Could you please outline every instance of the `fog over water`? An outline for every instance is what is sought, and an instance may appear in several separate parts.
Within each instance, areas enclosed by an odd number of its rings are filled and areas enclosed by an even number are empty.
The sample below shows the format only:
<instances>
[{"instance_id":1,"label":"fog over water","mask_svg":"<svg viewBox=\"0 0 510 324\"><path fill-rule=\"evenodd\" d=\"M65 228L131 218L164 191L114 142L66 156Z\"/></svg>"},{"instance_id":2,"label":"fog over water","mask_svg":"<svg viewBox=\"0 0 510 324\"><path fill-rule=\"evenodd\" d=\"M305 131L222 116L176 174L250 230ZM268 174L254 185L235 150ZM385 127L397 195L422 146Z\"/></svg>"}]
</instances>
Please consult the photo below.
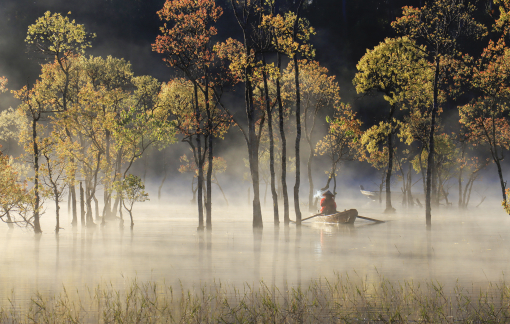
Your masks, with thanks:
<instances>
[{"instance_id":1,"label":"fog over water","mask_svg":"<svg viewBox=\"0 0 510 324\"><path fill-rule=\"evenodd\" d=\"M42 220L43 235L35 236L32 232L16 228L10 231L6 226L0 230L0 269L2 286L1 305L8 305L12 299L21 304L28 301L36 291L46 294L58 294L62 289L86 291L100 284L107 284L121 290L126 288L132 280L161 282L176 288L189 288L215 284L232 285L241 288L245 283L257 287L261 282L282 288L308 284L312 279L329 278L339 275L376 281L383 277L392 280L437 281L448 286L457 283L471 287L484 287L490 282L499 282L510 272L510 252L508 248L510 220L500 208L488 208L498 203L485 203L480 207L459 213L457 208L444 208L434 211L431 232L426 229L423 209L399 209L396 215L382 215L383 206L363 200L349 200L352 207L357 206L360 215L387 220L383 225L357 219L354 226L321 224L306 221L300 229L294 225L274 227L271 209L264 209L264 227L262 231L253 231L250 210L239 206L219 207L213 210L213 230L209 232L197 232L196 206L148 202L135 205L134 215L135 226L132 232L127 225L122 231L114 221L105 227L87 228L72 228L65 212L61 222L64 228L57 237L53 232L54 222L51 211L47 211Z\"/></svg>"}]
</instances>

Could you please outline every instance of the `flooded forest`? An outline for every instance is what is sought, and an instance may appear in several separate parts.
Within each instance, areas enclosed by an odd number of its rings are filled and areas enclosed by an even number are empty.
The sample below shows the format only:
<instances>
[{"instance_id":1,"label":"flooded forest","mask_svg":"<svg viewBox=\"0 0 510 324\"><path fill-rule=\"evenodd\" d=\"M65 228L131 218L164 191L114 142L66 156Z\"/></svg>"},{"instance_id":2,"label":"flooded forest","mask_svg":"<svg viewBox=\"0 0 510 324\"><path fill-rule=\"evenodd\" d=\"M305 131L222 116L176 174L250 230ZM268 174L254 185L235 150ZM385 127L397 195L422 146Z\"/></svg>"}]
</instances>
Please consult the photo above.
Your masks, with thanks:
<instances>
[{"instance_id":1,"label":"flooded forest","mask_svg":"<svg viewBox=\"0 0 510 324\"><path fill-rule=\"evenodd\" d=\"M510 31L510 0L133 0L49 1L5 0L0 3L0 241L0 323L455 323L506 323L510 317L510 286L505 280L509 267L510 189L507 184L509 164L504 160L510 148L510 48L506 44Z\"/></svg>"}]
</instances>

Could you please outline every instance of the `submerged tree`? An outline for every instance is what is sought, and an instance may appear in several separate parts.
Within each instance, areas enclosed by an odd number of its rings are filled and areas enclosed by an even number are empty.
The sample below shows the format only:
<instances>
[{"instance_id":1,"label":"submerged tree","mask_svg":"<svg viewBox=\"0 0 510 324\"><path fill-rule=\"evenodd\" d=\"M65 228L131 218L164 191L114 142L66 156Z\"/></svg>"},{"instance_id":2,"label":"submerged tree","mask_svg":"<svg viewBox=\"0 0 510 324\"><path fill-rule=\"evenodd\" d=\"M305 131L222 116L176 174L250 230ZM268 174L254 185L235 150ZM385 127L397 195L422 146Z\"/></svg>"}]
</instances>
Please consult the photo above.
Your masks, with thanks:
<instances>
[{"instance_id":1,"label":"submerged tree","mask_svg":"<svg viewBox=\"0 0 510 324\"><path fill-rule=\"evenodd\" d=\"M125 209L129 212L131 224L129 225L133 230L134 224L132 212L133 206L135 202L143 202L149 200L148 193L145 192L145 186L142 181L139 177L131 174L129 174L121 180L114 183L114 187L116 192L120 197L120 199ZM122 227L123 223L122 219L120 226Z\"/></svg>"},{"instance_id":2,"label":"submerged tree","mask_svg":"<svg viewBox=\"0 0 510 324\"><path fill-rule=\"evenodd\" d=\"M78 24L73 20L71 21L69 17L47 11L43 16L37 19L35 23L29 26L25 42L33 46L35 51L41 53L49 58L56 63L64 75L64 83L62 88L56 94L55 100L61 112L67 111L70 100L70 90L71 74L74 68L74 63L73 56L83 54L85 49L91 46L90 40L96 35L86 32L84 25ZM76 225L77 206L76 203L76 192L73 184L70 188L72 197L73 224ZM65 131L69 141L74 140L68 130Z\"/></svg>"},{"instance_id":3,"label":"submerged tree","mask_svg":"<svg viewBox=\"0 0 510 324\"><path fill-rule=\"evenodd\" d=\"M381 156L385 161L387 173L385 182L386 186L386 207L385 212L390 213L395 211L392 205L390 184L394 163L394 138L397 131L397 120L395 116L398 105L404 101L414 83L427 83L427 73L428 65L424 57L424 48L416 45L413 41L406 37L393 39L388 38L373 49L368 51L360 60L357 65L358 72L353 81L358 93L366 93L372 90L384 93L384 98L390 105L389 113L386 120L371 128L372 136L364 136L369 148L369 154L373 154L380 140L380 134L385 138L386 154Z\"/></svg>"},{"instance_id":4,"label":"submerged tree","mask_svg":"<svg viewBox=\"0 0 510 324\"><path fill-rule=\"evenodd\" d=\"M222 9L212 0L167 0L162 8L158 13L160 19L164 21L164 26L160 28L162 34L157 37L152 49L165 55L164 61L171 67L175 67L184 72L186 78L192 82L194 89L195 124L202 125L198 92L201 91L206 114L205 124L195 136L199 174L198 195L199 230L204 229L203 218L202 191L203 167L205 160L202 154L202 149L207 145L207 150L209 165L207 172L206 227L211 230L211 186L213 151L213 126L211 111L214 107L209 99L212 92L214 77L211 70L214 57L211 38L217 34L217 29L213 26L222 14ZM207 135L204 147L201 141L203 135Z\"/></svg>"},{"instance_id":5,"label":"submerged tree","mask_svg":"<svg viewBox=\"0 0 510 324\"><path fill-rule=\"evenodd\" d=\"M403 15L392 22L392 26L398 33L406 35L412 39L423 43L425 51L430 62L434 67L432 106L430 110L431 118L428 145L429 151L427 167L426 188L426 226L431 227L431 187L434 158L434 138L436 123L436 119L439 107L438 94L443 85L444 80L439 79L442 71L447 65L449 57L458 55L459 39L463 37L478 37L485 34L485 27L472 18L472 14L475 9L473 5L463 0L435 0L421 8L409 7L403 7Z\"/></svg>"},{"instance_id":6,"label":"submerged tree","mask_svg":"<svg viewBox=\"0 0 510 324\"><path fill-rule=\"evenodd\" d=\"M316 144L316 155L324 155L328 157L330 162L330 169L326 171L328 178L326 185L321 190L325 190L329 188L332 179L334 183L333 191L335 194L337 185L336 178L339 166L343 162L353 160L360 155L360 138L362 134L361 129L361 121L356 117L356 113L352 112L352 108L348 105L340 103L335 107L335 113L333 118L328 117L326 120L329 126L327 135Z\"/></svg>"}]
</instances>

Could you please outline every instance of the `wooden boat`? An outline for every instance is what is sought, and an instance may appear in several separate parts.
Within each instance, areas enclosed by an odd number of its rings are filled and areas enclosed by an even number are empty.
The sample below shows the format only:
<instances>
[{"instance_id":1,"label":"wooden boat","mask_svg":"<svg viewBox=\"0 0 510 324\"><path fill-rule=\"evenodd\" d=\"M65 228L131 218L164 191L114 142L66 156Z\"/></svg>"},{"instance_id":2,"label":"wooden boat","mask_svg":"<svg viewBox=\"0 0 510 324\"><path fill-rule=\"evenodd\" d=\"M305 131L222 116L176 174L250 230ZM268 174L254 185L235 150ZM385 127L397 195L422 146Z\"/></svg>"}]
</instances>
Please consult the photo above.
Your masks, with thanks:
<instances>
[{"instance_id":1,"label":"wooden boat","mask_svg":"<svg viewBox=\"0 0 510 324\"><path fill-rule=\"evenodd\" d=\"M319 222L329 223L348 224L353 224L355 221L358 215L358 213L356 209L351 209L336 213L335 214L319 216L313 218L314 221Z\"/></svg>"}]
</instances>

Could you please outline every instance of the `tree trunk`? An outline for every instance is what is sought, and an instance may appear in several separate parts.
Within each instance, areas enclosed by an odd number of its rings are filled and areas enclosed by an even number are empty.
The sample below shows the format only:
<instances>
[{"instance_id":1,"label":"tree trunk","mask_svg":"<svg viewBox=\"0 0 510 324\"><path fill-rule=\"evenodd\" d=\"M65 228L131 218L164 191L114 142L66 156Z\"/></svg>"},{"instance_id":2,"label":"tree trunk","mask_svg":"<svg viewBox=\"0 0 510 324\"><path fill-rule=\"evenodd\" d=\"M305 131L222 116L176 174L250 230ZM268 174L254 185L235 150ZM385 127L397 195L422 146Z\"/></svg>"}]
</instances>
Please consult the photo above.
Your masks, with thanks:
<instances>
[{"instance_id":1,"label":"tree trunk","mask_svg":"<svg viewBox=\"0 0 510 324\"><path fill-rule=\"evenodd\" d=\"M199 133L196 137L197 148L197 152L198 158L196 158L196 162L198 169L198 184L197 182L198 190L198 213L199 221L198 230L204 230L203 207L203 163L201 141L201 136ZM194 88L195 110L195 116L197 124L201 123L200 122L200 113L198 101L198 97L197 86L194 82Z\"/></svg>"},{"instance_id":2,"label":"tree trunk","mask_svg":"<svg viewBox=\"0 0 510 324\"><path fill-rule=\"evenodd\" d=\"M296 139L295 146L296 172L296 176L294 190L294 204L296 216L296 222L297 226L301 226L301 213L299 203L300 174L300 150L301 130L300 109L301 104L300 99L299 68L297 56L297 52L294 56L295 74L296 100Z\"/></svg>"},{"instance_id":3,"label":"tree trunk","mask_svg":"<svg viewBox=\"0 0 510 324\"><path fill-rule=\"evenodd\" d=\"M208 118L207 123L208 131L207 129L208 138L208 165L206 185L207 189L206 220L206 228L211 231L212 227L212 186L213 158L213 131L212 118L210 109L209 98L209 91L208 80L206 76L205 81L205 102L207 117Z\"/></svg>"},{"instance_id":4,"label":"tree trunk","mask_svg":"<svg viewBox=\"0 0 510 324\"><path fill-rule=\"evenodd\" d=\"M55 231L58 235L59 232L60 226L60 215L59 211L60 209L58 195L58 191L56 187L56 185L54 185L53 192L55 198L56 216L56 224Z\"/></svg>"},{"instance_id":5,"label":"tree trunk","mask_svg":"<svg viewBox=\"0 0 510 324\"><path fill-rule=\"evenodd\" d=\"M262 228L263 226L260 202L259 181L259 170L258 147L258 142L255 127L255 112L253 100L253 91L251 81L248 77L245 83L245 95L248 123L248 146L250 170L252 180L253 192L253 228ZM247 68L246 76L251 76L252 74L251 68ZM246 50L249 54L249 49Z\"/></svg>"},{"instance_id":6,"label":"tree trunk","mask_svg":"<svg viewBox=\"0 0 510 324\"><path fill-rule=\"evenodd\" d=\"M498 174L500 181L501 188L502 192L503 201L505 202L507 201L506 190L506 183L503 178L501 165L500 160L501 159L495 159L495 162L497 166Z\"/></svg>"},{"instance_id":7,"label":"tree trunk","mask_svg":"<svg viewBox=\"0 0 510 324\"><path fill-rule=\"evenodd\" d=\"M272 114L270 106L269 89L268 91L267 75L265 71L263 73L263 77L265 96L266 111L268 123L268 130L270 142L269 153L270 151L270 181L272 197L273 204L274 222L274 226L279 226L279 219L278 198L276 190L275 172L274 153L274 143L272 123ZM263 64L265 68L266 63L263 55Z\"/></svg>"},{"instance_id":8,"label":"tree trunk","mask_svg":"<svg viewBox=\"0 0 510 324\"><path fill-rule=\"evenodd\" d=\"M312 175L312 160L314 155L313 153L313 149L312 145L311 140L308 140L309 147L310 151L307 163L307 171L309 186L309 198L308 196L309 210L311 212L313 212L315 208L314 209L313 203L314 187Z\"/></svg>"},{"instance_id":9,"label":"tree trunk","mask_svg":"<svg viewBox=\"0 0 510 324\"><path fill-rule=\"evenodd\" d=\"M81 223L82 227L85 226L85 201L84 192L81 180L80 182L80 199L81 217Z\"/></svg>"},{"instance_id":10,"label":"tree trunk","mask_svg":"<svg viewBox=\"0 0 510 324\"><path fill-rule=\"evenodd\" d=\"M76 190L75 185L70 185L70 195L71 199L72 215L72 226L77 226L78 221L77 218L77 207Z\"/></svg>"},{"instance_id":11,"label":"tree trunk","mask_svg":"<svg viewBox=\"0 0 510 324\"><path fill-rule=\"evenodd\" d=\"M281 148L281 186L284 205L284 224L288 226L290 224L289 211L289 203L287 186L286 181L286 168L287 170L286 162L287 158L286 147L286 137L285 135L284 124L283 105L281 97L280 75L279 73L276 82L276 89L278 106L279 116L279 126L281 142L282 147ZM277 52L277 59L278 71L281 71L281 54Z\"/></svg>"},{"instance_id":12,"label":"tree trunk","mask_svg":"<svg viewBox=\"0 0 510 324\"><path fill-rule=\"evenodd\" d=\"M425 196L426 204L425 208L426 216L426 224L429 229L431 226L431 187L432 175L434 159L434 139L435 121L438 108L438 91L440 58L436 56L433 92L433 105L431 115L431 121L429 139L429 149L427 169L426 186L426 198Z\"/></svg>"},{"instance_id":13,"label":"tree trunk","mask_svg":"<svg viewBox=\"0 0 510 324\"><path fill-rule=\"evenodd\" d=\"M105 188L103 197L104 201L103 215L103 225L106 218L106 217L110 217L111 213L111 193L110 189L111 187L111 183L109 179L105 184ZM107 169L110 174L107 175L108 177L111 176L111 170L110 169L111 164L110 149L110 131L107 129L105 133L106 146L106 150L105 154L106 154Z\"/></svg>"},{"instance_id":14,"label":"tree trunk","mask_svg":"<svg viewBox=\"0 0 510 324\"><path fill-rule=\"evenodd\" d=\"M392 207L391 196L391 178L393 166L393 116L395 109L395 105L393 104L390 109L389 121L390 127L390 131L388 135L388 165L386 177L386 206L385 213L395 213L395 209Z\"/></svg>"},{"instance_id":15,"label":"tree trunk","mask_svg":"<svg viewBox=\"0 0 510 324\"><path fill-rule=\"evenodd\" d=\"M39 151L37 141L37 119L33 118L32 125L33 155L34 153L34 191L35 195L34 216L34 232L37 234L42 233L40 225L40 220L39 207L40 203L39 182Z\"/></svg>"}]
</instances>

